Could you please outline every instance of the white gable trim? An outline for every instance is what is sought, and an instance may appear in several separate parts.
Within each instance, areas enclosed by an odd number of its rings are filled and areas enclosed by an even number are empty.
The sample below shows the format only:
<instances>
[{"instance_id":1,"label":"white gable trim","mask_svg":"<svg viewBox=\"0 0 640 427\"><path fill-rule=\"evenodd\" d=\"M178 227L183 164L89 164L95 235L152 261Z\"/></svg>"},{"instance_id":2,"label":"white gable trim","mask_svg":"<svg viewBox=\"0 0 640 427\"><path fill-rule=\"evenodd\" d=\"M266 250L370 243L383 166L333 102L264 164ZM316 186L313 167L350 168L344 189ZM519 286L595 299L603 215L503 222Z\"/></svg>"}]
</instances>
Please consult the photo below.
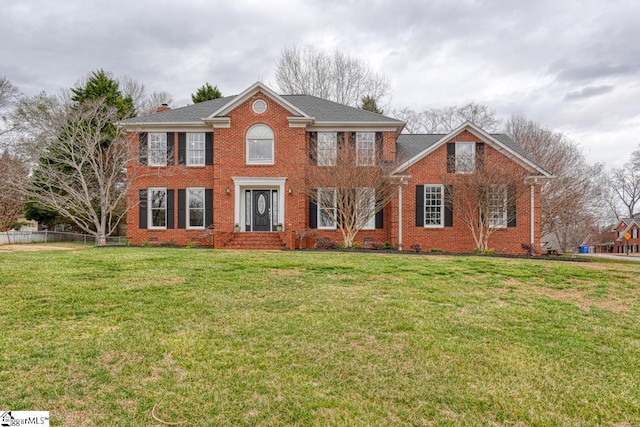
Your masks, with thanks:
<instances>
[{"instance_id":1,"label":"white gable trim","mask_svg":"<svg viewBox=\"0 0 640 427\"><path fill-rule=\"evenodd\" d=\"M262 92L274 101L294 115L297 116L301 116L308 119L311 119L305 112L296 107L259 81L254 84L238 95L232 100L202 120L212 119L218 116L224 116L258 92Z\"/></svg>"},{"instance_id":2,"label":"white gable trim","mask_svg":"<svg viewBox=\"0 0 640 427\"><path fill-rule=\"evenodd\" d=\"M490 145L506 156L527 169L534 171L547 178L551 178L552 175L521 155L505 145L497 139L472 123L467 121L459 126L448 134L439 139L438 141L402 164L393 171L394 174L405 170L419 161L434 151L466 130L474 135L484 142Z\"/></svg>"}]
</instances>

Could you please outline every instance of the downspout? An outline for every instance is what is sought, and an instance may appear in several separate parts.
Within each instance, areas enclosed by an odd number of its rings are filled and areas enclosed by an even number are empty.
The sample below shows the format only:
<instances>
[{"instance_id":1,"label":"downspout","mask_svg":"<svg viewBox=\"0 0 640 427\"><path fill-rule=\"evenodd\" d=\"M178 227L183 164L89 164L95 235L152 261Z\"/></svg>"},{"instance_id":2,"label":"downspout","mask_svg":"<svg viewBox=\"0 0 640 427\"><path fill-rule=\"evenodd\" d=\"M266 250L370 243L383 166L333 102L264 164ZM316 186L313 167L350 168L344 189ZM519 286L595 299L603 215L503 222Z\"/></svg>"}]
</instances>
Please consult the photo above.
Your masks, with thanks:
<instances>
[{"instance_id":1,"label":"downspout","mask_svg":"<svg viewBox=\"0 0 640 427\"><path fill-rule=\"evenodd\" d=\"M402 179L398 187L398 200L399 204L398 209L398 250L403 251L403 203L402 194L403 196L402 188L403 184Z\"/></svg>"},{"instance_id":2,"label":"downspout","mask_svg":"<svg viewBox=\"0 0 640 427\"><path fill-rule=\"evenodd\" d=\"M532 253L535 253L535 195L535 183L532 183L530 187L530 239L531 249Z\"/></svg>"}]
</instances>

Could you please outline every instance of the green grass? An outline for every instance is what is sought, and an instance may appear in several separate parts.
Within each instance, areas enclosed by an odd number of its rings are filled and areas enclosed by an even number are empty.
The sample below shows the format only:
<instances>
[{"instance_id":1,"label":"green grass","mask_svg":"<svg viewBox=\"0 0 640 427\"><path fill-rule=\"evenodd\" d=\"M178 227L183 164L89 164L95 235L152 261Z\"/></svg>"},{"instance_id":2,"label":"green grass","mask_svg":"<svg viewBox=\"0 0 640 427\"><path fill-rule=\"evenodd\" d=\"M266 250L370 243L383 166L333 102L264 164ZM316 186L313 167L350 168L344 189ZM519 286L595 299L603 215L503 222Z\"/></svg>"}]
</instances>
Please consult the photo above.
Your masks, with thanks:
<instances>
[{"instance_id":1,"label":"green grass","mask_svg":"<svg viewBox=\"0 0 640 427\"><path fill-rule=\"evenodd\" d=\"M316 426L465 425L640 426L640 265L621 263L576 263L492 258L341 253L220 251L154 248L78 249L64 251L0 252L0 410L50 410L52 425L115 426L163 425L152 416L190 426Z\"/></svg>"}]
</instances>

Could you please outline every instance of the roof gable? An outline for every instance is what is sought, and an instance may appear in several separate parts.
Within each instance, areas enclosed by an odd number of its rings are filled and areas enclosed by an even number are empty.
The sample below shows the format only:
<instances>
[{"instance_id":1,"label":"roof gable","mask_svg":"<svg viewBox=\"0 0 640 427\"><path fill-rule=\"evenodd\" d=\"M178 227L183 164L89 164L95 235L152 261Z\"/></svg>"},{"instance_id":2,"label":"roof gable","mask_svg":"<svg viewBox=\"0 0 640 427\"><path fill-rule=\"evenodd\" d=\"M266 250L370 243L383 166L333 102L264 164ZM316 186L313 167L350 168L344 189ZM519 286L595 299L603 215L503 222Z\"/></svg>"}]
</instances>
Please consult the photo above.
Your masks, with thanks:
<instances>
[{"instance_id":1,"label":"roof gable","mask_svg":"<svg viewBox=\"0 0 640 427\"><path fill-rule=\"evenodd\" d=\"M256 82L251 86L241 93L233 98L231 101L222 106L212 113L204 118L205 120L217 117L224 117L228 115L228 113L257 93L261 92L288 111L294 116L311 119L306 113L288 101L283 97L279 95L265 85L260 82Z\"/></svg>"},{"instance_id":2,"label":"roof gable","mask_svg":"<svg viewBox=\"0 0 640 427\"><path fill-rule=\"evenodd\" d=\"M410 157L395 170L395 173L402 172L422 159L434 151L438 148L462 133L467 131L476 136L479 140L488 144L526 169L538 174L546 178L552 178L551 174L538 165L524 153L520 146L507 135L503 134L490 134L480 128L472 123L467 121L456 128L446 135L441 134L425 135L413 135L410 137L401 134L398 138L399 151L403 152Z\"/></svg>"}]
</instances>

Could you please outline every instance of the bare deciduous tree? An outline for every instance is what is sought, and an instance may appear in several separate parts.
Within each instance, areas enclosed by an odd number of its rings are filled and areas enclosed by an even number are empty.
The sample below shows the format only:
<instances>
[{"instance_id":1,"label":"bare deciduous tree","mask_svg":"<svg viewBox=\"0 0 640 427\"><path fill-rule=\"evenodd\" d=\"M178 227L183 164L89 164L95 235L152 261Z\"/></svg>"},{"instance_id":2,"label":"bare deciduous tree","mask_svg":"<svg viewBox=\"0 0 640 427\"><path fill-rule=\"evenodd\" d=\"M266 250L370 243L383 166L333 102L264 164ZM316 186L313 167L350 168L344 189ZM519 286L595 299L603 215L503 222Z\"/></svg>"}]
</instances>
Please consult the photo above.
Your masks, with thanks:
<instances>
[{"instance_id":1,"label":"bare deciduous tree","mask_svg":"<svg viewBox=\"0 0 640 427\"><path fill-rule=\"evenodd\" d=\"M145 116L156 112L157 107L163 104L169 104L174 101L172 95L167 92L154 92L149 95L146 91L145 85L129 76L125 75L118 80L123 96L130 96L133 100L134 107L137 116Z\"/></svg>"},{"instance_id":2,"label":"bare deciduous tree","mask_svg":"<svg viewBox=\"0 0 640 427\"><path fill-rule=\"evenodd\" d=\"M398 182L387 173L394 168L390 161L383 161L382 149L376 149L374 154L364 156L362 150L359 154L354 141L340 141L343 137L348 139L349 135L355 136L355 134L339 133L334 151L326 155L320 156L316 159L318 166L308 166L304 182L300 186L318 208L317 227L336 228L340 231L345 247L352 247L356 234L370 224L374 223L376 213L382 210L396 194Z\"/></svg>"},{"instance_id":3,"label":"bare deciduous tree","mask_svg":"<svg viewBox=\"0 0 640 427\"><path fill-rule=\"evenodd\" d=\"M12 155L7 151L0 153L0 232L6 231L16 224L17 219L23 208L23 186L13 184L17 181L22 183L26 182L27 170L23 162L17 157Z\"/></svg>"},{"instance_id":4,"label":"bare deciduous tree","mask_svg":"<svg viewBox=\"0 0 640 427\"><path fill-rule=\"evenodd\" d=\"M284 94L307 94L334 101L345 105L356 106L363 97L367 96L375 100L376 104L382 107L386 104L390 91L390 84L385 77L374 72L369 65L359 59L343 53L336 51L331 55L310 45L301 48L294 46L284 48L276 66L276 83L279 91Z\"/></svg>"},{"instance_id":5,"label":"bare deciduous tree","mask_svg":"<svg viewBox=\"0 0 640 427\"><path fill-rule=\"evenodd\" d=\"M407 123L404 130L405 133L416 134L422 133L426 134L439 133L447 134L463 123L468 121L483 129L488 132L495 132L499 129L500 122L496 117L494 111L488 106L471 102L472 103L459 106L453 106L427 109L420 112L407 108L393 110L393 116Z\"/></svg>"},{"instance_id":6,"label":"bare deciduous tree","mask_svg":"<svg viewBox=\"0 0 640 427\"><path fill-rule=\"evenodd\" d=\"M11 114L10 116L11 109L16 101L17 101L20 94L19 90L4 76L0 76L0 148L8 146L8 140L4 138L15 129L15 124L11 119Z\"/></svg>"},{"instance_id":7,"label":"bare deciduous tree","mask_svg":"<svg viewBox=\"0 0 640 427\"><path fill-rule=\"evenodd\" d=\"M474 171L467 173L449 173L441 175L441 179L445 187L445 204L452 209L454 221L458 220L464 224L470 231L477 249L481 254L490 249L489 244L490 236L497 230L508 226L518 215L522 215L522 209L516 209L516 202L529 188L526 182L527 171L511 161L506 162L495 159L489 159L482 161L476 159L469 164L475 163ZM449 170L455 170L455 165L451 165Z\"/></svg>"},{"instance_id":8,"label":"bare deciduous tree","mask_svg":"<svg viewBox=\"0 0 640 427\"><path fill-rule=\"evenodd\" d=\"M640 203L640 165L638 161L640 158L640 149L633 151L631 159L621 167L612 169L607 176L608 196L607 201L611 209L614 213L617 219L624 217L631 218L636 212L637 207Z\"/></svg>"},{"instance_id":9,"label":"bare deciduous tree","mask_svg":"<svg viewBox=\"0 0 640 427\"><path fill-rule=\"evenodd\" d=\"M584 231L589 228L600 214L603 201L603 181L602 176L603 166L599 164L592 165L587 162L579 147L560 133L544 128L520 114L515 114L506 124L506 132L514 139L533 161L552 174L556 178L546 181L542 186L541 229L543 233L555 233L559 238L563 250L573 250L575 239L570 234L584 237ZM592 218L592 222L585 220L585 216Z\"/></svg>"},{"instance_id":10,"label":"bare deciduous tree","mask_svg":"<svg viewBox=\"0 0 640 427\"><path fill-rule=\"evenodd\" d=\"M126 214L125 203L126 191L125 170L128 159L127 140L120 128L116 130L115 137L106 132L107 124L115 122L118 118L117 108L108 106L100 101L87 101L81 104L58 109L49 115L48 133L39 136L47 139L48 143L33 173L31 185L26 188L27 196L44 207L55 211L72 221L85 232L95 236L98 245L104 245L107 237L115 231L120 219Z\"/></svg>"}]
</instances>

